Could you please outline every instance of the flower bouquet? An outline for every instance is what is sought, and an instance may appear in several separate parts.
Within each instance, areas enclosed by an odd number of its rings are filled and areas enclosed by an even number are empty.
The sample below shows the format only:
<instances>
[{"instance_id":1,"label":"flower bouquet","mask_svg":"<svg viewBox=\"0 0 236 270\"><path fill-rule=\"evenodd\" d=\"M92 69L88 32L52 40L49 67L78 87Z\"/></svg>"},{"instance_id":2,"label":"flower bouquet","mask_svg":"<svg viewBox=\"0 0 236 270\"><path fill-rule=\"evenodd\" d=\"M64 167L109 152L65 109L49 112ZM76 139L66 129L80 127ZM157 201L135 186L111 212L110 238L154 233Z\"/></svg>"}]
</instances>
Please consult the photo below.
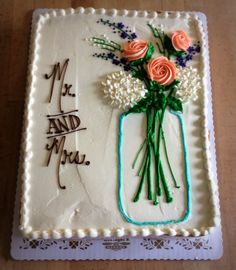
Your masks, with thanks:
<instances>
[{"instance_id":1,"label":"flower bouquet","mask_svg":"<svg viewBox=\"0 0 236 270\"><path fill-rule=\"evenodd\" d=\"M196 53L200 52L200 47L199 42L190 47L190 41L185 32L179 30L166 34L161 28L156 27L149 23L147 24L155 42L138 39L137 34L120 22L117 23L101 19L96 22L107 26L111 28L113 32L119 34L121 38L128 41L120 45L105 36L89 38L93 45L102 48L107 53L95 53L93 56L112 62L112 64L122 67L124 71L116 72L107 76L106 80L102 82L103 89L105 96L110 99L112 104L124 109L125 110L121 115L120 120L121 126L124 117L130 114L137 113L145 113L146 117L146 137L138 150L132 166L134 169L138 159L142 158L141 165L137 172L140 179L133 201L138 202L146 180L147 186L147 198L152 201L155 206L159 203L159 197L164 194L166 202L169 203L173 200L163 166L163 158L160 152L162 143L167 163L175 188L180 188L171 165L168 155L168 150L163 125L166 109L170 110L174 114L179 114L183 112L183 102L187 101L191 98L195 99L197 96L197 92L200 87L200 79L195 68L187 67L187 62L191 60ZM155 47L159 55L154 57ZM152 171L154 171L155 180L152 179L153 175ZM121 130L119 136L123 136Z\"/></svg>"}]
</instances>

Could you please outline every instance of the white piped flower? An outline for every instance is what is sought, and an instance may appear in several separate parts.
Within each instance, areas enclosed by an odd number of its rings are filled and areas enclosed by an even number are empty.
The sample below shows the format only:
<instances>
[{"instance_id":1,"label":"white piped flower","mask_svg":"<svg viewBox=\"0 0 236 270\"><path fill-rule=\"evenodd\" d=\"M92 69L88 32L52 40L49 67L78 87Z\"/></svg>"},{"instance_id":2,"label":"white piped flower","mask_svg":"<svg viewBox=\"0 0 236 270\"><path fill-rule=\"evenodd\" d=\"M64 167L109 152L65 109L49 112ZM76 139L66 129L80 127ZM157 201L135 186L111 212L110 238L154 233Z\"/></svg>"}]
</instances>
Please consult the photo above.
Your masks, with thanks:
<instances>
[{"instance_id":1,"label":"white piped flower","mask_svg":"<svg viewBox=\"0 0 236 270\"><path fill-rule=\"evenodd\" d=\"M145 88L145 84L140 80L136 78L132 77L132 75L127 73L123 71L118 71L120 72L115 72L109 75L107 75L106 80L101 82L105 96L105 98L108 98L113 106L125 109L132 107L141 99L146 95L144 94L148 91Z\"/></svg>"},{"instance_id":2,"label":"white piped flower","mask_svg":"<svg viewBox=\"0 0 236 270\"><path fill-rule=\"evenodd\" d=\"M183 68L179 67L179 71L176 79L180 81L176 88L175 96L181 100L182 102L186 102L190 100L196 100L198 97L198 92L201 88L201 79L198 73L197 69L190 66L190 67Z\"/></svg>"}]
</instances>

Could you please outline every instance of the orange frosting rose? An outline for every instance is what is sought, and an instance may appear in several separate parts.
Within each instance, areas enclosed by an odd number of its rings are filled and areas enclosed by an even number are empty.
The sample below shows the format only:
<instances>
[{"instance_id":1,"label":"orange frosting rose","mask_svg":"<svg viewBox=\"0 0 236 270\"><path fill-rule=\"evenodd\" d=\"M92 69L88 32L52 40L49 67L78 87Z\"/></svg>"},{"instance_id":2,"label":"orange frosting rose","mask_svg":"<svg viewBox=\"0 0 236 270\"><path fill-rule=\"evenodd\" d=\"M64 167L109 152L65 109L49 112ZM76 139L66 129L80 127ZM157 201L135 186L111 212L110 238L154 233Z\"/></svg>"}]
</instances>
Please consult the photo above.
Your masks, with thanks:
<instances>
[{"instance_id":1,"label":"orange frosting rose","mask_svg":"<svg viewBox=\"0 0 236 270\"><path fill-rule=\"evenodd\" d=\"M147 69L150 79L157 82L161 85L168 85L172 83L176 77L177 74L177 70L175 64L170 61L165 57L163 56L159 56L161 57L158 57L149 61L147 65Z\"/></svg>"},{"instance_id":2,"label":"orange frosting rose","mask_svg":"<svg viewBox=\"0 0 236 270\"><path fill-rule=\"evenodd\" d=\"M176 31L171 34L171 36L172 44L175 49L175 50L180 51L185 51L189 48L190 44L190 41L188 37L185 33L186 32L180 31Z\"/></svg>"},{"instance_id":3,"label":"orange frosting rose","mask_svg":"<svg viewBox=\"0 0 236 270\"><path fill-rule=\"evenodd\" d=\"M132 41L125 44L123 48L123 57L127 59L129 61L133 61L142 58L146 55L148 48L148 43L147 41L139 40L134 40L136 41Z\"/></svg>"}]
</instances>

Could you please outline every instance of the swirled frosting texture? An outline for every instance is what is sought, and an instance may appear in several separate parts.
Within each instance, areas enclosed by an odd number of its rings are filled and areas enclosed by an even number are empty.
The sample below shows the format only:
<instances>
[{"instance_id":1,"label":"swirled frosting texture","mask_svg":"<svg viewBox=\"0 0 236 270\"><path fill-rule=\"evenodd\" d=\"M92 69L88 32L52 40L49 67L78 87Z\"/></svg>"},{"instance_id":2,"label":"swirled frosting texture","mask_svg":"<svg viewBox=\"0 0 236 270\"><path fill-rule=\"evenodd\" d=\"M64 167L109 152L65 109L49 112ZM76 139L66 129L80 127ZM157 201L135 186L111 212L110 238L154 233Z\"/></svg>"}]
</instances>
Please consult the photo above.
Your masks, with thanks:
<instances>
[{"instance_id":1,"label":"swirled frosting texture","mask_svg":"<svg viewBox=\"0 0 236 270\"><path fill-rule=\"evenodd\" d=\"M148 49L148 42L143 40L133 40L135 41L128 42L124 44L123 49L123 57L127 59L128 61L132 61L143 58L146 54Z\"/></svg>"},{"instance_id":2,"label":"swirled frosting texture","mask_svg":"<svg viewBox=\"0 0 236 270\"><path fill-rule=\"evenodd\" d=\"M176 31L171 34L171 36L172 44L174 48L178 51L185 51L189 48L190 44L190 41L188 37L185 32L181 31Z\"/></svg>"},{"instance_id":3,"label":"swirled frosting texture","mask_svg":"<svg viewBox=\"0 0 236 270\"><path fill-rule=\"evenodd\" d=\"M176 77L177 73L177 69L174 63L170 61L165 57L163 56L161 56L154 59L152 59L148 62L147 67L148 72L150 79L157 82L161 85L168 85L172 83Z\"/></svg>"}]
</instances>

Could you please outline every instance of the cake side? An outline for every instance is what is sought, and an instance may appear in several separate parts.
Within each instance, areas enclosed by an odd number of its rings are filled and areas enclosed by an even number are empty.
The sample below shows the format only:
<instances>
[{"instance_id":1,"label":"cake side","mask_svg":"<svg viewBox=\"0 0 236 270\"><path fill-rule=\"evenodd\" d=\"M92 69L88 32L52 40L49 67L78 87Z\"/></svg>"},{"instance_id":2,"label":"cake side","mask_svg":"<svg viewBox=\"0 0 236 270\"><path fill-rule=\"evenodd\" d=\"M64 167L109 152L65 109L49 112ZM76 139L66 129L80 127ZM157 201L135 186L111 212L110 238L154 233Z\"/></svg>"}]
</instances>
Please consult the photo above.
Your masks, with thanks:
<instances>
[{"instance_id":1,"label":"cake side","mask_svg":"<svg viewBox=\"0 0 236 270\"><path fill-rule=\"evenodd\" d=\"M182 16L184 18L190 18L196 23L202 47L202 68L204 88L203 95L201 102L203 102L202 107L202 116L203 126L202 139L204 143L206 151L206 168L207 176L212 195L210 200L215 200L215 189L211 177L209 165L209 145L208 136L206 128L206 97L207 93L206 80L206 59L207 50L204 37L204 32L201 21L195 15L188 13L165 13L126 11L121 11L113 10L107 11L103 9L99 10L78 8L77 10L65 10L53 11L40 16L38 22L34 25L32 39L33 40L32 47L31 61L29 77L29 100L27 104L27 118L26 141L23 181L23 190L21 214L21 228L24 234L30 237L37 238L41 237L46 238L53 237L57 238L77 236L82 237L87 235L92 236L102 235L107 236L116 235L120 236L129 234L134 235L147 235L152 234L159 235L163 234L178 235L200 235L208 233L210 229L216 225L219 214L214 202L211 202L212 206L211 213L212 219L206 227L202 225L200 227L188 225L178 226L174 225L162 226L146 226L142 227L126 225L124 221L120 221L118 215L120 215L117 207L113 209L119 213L114 217L118 220L110 223L109 219L105 221L106 226L98 221L92 221L94 226L81 228L77 223L75 225L68 223L67 227L63 225L60 229L60 224L56 224L54 229L52 223L47 229L47 220L43 227L45 228L40 229L30 225L31 220L34 207L30 202L31 199L29 193L32 182L30 171L30 162L33 154L31 150L32 146L31 130L35 123L33 123L34 112L31 108L36 100L34 100L34 91L38 90L37 78L34 74L38 69L37 60L38 62L40 57L37 53L39 49L39 41L42 36L40 31L46 21L51 18L70 16L73 14L102 15L111 17L122 16L133 18L132 17L153 19L158 18L178 18ZM116 189L114 188L114 193L113 198L116 204ZM76 71L76 63L72 62L72 65ZM118 112L114 112L113 117L118 116ZM68 75L73 82L73 76ZM116 156L112 157L116 162ZM116 153L114 145L114 156ZM116 123L113 124L115 130ZM69 69L72 73L73 68ZM67 103L73 105L73 103L69 102ZM99 214L101 210L97 209ZM99 224L96 228L96 222ZM62 221L60 217L59 223ZM115 178L114 183L117 183ZM109 203L109 201L103 203ZM104 215L101 220L105 217Z\"/></svg>"}]
</instances>

